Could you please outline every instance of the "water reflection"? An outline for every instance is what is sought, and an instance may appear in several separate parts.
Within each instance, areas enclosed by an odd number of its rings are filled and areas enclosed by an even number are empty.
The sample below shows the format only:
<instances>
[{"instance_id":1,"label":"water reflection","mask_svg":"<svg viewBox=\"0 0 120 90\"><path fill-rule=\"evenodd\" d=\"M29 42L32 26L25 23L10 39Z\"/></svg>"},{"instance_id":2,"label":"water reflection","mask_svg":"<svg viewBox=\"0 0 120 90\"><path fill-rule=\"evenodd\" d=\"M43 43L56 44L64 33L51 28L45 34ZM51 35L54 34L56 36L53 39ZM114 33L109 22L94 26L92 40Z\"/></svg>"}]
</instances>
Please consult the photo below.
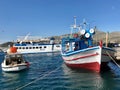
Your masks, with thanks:
<instances>
[{"instance_id":1,"label":"water reflection","mask_svg":"<svg viewBox=\"0 0 120 90\"><path fill-rule=\"evenodd\" d=\"M2 72L1 75L0 82L0 86L2 86L5 90L6 88L10 90L14 90L16 87L20 85L20 83L23 83L24 81L24 79L27 79L27 72L29 71L26 70L24 71L22 71L18 73L19 72L14 73L10 73ZM23 81L21 81L22 79Z\"/></svg>"},{"instance_id":2,"label":"water reflection","mask_svg":"<svg viewBox=\"0 0 120 90\"><path fill-rule=\"evenodd\" d=\"M79 89L79 88L83 89L87 89L87 88L95 90L102 89L103 89L104 85L104 81L100 74L98 73L91 72L83 70L76 70L78 71L74 70L73 70L69 68L64 64L62 66L64 73L65 76L68 77L69 77L69 82L71 82L71 86L70 87L74 89Z\"/></svg>"},{"instance_id":3,"label":"water reflection","mask_svg":"<svg viewBox=\"0 0 120 90\"><path fill-rule=\"evenodd\" d=\"M77 70L79 71L73 70L72 70L65 65L60 55L58 54L49 54L47 57L46 54L30 54L28 55L24 55L27 61L28 61L31 63L29 69L25 71L17 73L6 73L1 71L0 78L0 89L3 90L14 90L29 83L34 80L39 79L37 78L41 78L43 79L41 79L22 89L23 90L119 90L120 88L120 77L115 77L115 75L109 71L108 72L100 73L96 73L88 71L82 70ZM60 68L58 69L56 71L56 68ZM41 77L45 77L43 78ZM51 72L53 73L50 73ZM49 73L51 74L48 74ZM49 75L46 75L47 74Z\"/></svg>"},{"instance_id":4,"label":"water reflection","mask_svg":"<svg viewBox=\"0 0 120 90\"><path fill-rule=\"evenodd\" d=\"M36 53L28 54L24 54L25 57L33 57L46 56L53 56L60 55L60 52L55 52L51 53Z\"/></svg>"},{"instance_id":5,"label":"water reflection","mask_svg":"<svg viewBox=\"0 0 120 90\"><path fill-rule=\"evenodd\" d=\"M2 80L5 81L14 81L20 77L20 74L18 73L10 73L2 72L3 77Z\"/></svg>"}]
</instances>

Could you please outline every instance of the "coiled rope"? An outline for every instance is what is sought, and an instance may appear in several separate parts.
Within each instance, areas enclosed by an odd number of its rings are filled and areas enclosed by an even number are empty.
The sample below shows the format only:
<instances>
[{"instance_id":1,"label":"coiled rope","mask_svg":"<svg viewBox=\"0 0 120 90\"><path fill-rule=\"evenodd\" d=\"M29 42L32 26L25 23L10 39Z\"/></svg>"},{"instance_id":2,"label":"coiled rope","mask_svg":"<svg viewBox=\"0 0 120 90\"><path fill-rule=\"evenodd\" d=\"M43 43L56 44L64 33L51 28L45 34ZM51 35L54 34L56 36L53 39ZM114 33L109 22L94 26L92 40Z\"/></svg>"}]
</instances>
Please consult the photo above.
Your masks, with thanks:
<instances>
[{"instance_id":1,"label":"coiled rope","mask_svg":"<svg viewBox=\"0 0 120 90\"><path fill-rule=\"evenodd\" d=\"M35 80L28 83L23 86L20 87L15 90L20 90L32 84L32 83L36 83L35 82L43 79L47 76L56 71L59 69L60 69L61 66L57 68L50 72L49 72L43 76L36 79Z\"/></svg>"}]
</instances>

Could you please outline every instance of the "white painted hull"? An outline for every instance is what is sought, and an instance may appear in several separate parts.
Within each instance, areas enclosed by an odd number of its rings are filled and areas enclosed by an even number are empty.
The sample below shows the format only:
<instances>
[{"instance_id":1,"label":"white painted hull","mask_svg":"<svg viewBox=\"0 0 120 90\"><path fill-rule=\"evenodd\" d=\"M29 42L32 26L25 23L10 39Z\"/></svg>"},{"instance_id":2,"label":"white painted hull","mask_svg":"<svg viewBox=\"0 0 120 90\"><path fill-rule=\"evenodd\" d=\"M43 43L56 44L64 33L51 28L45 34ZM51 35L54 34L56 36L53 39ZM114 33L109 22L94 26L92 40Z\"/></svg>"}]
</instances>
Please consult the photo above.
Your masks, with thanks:
<instances>
[{"instance_id":1,"label":"white painted hull","mask_svg":"<svg viewBox=\"0 0 120 90\"><path fill-rule=\"evenodd\" d=\"M91 70L98 72L100 72L100 71L102 64L103 63L107 63L111 60L109 56L106 52L107 52L111 55L115 55L114 54L115 51L107 48L101 48L100 46L96 46L96 47L87 48L82 50L74 51L73 52L63 53L62 56L66 65L72 68L83 68Z\"/></svg>"},{"instance_id":2,"label":"white painted hull","mask_svg":"<svg viewBox=\"0 0 120 90\"><path fill-rule=\"evenodd\" d=\"M2 63L2 70L6 72L15 72L23 70L28 68L28 65L26 63L24 64L11 65L4 65L4 63Z\"/></svg>"},{"instance_id":3,"label":"white painted hull","mask_svg":"<svg viewBox=\"0 0 120 90\"><path fill-rule=\"evenodd\" d=\"M20 53L44 53L49 52L47 53L52 52L60 52L61 50L61 45L53 45L55 46L49 45L29 45L25 46L13 46L17 48L17 52ZM59 47L58 48L58 46L59 46Z\"/></svg>"}]
</instances>

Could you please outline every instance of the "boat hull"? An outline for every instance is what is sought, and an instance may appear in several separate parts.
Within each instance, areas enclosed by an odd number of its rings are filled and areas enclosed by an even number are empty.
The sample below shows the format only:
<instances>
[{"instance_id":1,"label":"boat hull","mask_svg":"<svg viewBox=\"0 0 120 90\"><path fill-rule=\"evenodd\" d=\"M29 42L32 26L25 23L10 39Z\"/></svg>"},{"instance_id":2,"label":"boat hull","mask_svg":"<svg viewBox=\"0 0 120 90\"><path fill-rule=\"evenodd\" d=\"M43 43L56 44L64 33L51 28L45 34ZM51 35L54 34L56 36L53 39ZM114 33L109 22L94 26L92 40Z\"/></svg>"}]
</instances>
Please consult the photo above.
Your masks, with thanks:
<instances>
[{"instance_id":1,"label":"boat hull","mask_svg":"<svg viewBox=\"0 0 120 90\"><path fill-rule=\"evenodd\" d=\"M28 68L30 66L26 63L24 64L12 65L7 66L2 63L2 70L6 72L16 72L21 71Z\"/></svg>"},{"instance_id":2,"label":"boat hull","mask_svg":"<svg viewBox=\"0 0 120 90\"><path fill-rule=\"evenodd\" d=\"M86 49L70 52L62 53L62 56L66 65L71 68L81 69L80 68L91 70L96 72L100 72L103 66L103 70L105 66L106 68L107 63L110 61L110 57L106 54L106 51L111 54L113 55L114 51L115 50L106 49L108 48L103 48L99 46L95 46L97 47L86 48Z\"/></svg>"},{"instance_id":3,"label":"boat hull","mask_svg":"<svg viewBox=\"0 0 120 90\"><path fill-rule=\"evenodd\" d=\"M100 72L99 71L100 66L98 62L94 62L92 63L77 64L71 64L65 63L67 66L73 69L81 69L79 68L91 70L96 72Z\"/></svg>"},{"instance_id":4,"label":"boat hull","mask_svg":"<svg viewBox=\"0 0 120 90\"><path fill-rule=\"evenodd\" d=\"M38 45L40 44L30 45L32 44L28 45L27 44L25 45L15 45L13 46L17 48L17 52L24 54L26 54L31 53L29 54L38 53L47 53L56 52L60 52L61 48L61 45L59 44L53 44L55 45L51 44L42 44Z\"/></svg>"}]
</instances>

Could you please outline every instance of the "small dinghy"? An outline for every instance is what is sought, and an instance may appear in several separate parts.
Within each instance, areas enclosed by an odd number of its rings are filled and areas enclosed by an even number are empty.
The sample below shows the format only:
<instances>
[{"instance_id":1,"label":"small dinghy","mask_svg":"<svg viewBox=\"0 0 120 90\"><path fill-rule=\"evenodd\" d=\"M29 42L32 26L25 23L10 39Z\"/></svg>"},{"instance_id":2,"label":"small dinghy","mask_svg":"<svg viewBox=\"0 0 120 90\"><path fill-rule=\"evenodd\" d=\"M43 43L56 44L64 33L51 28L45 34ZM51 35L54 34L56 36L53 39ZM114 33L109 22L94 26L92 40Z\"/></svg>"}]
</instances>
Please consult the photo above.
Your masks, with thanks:
<instances>
[{"instance_id":1,"label":"small dinghy","mask_svg":"<svg viewBox=\"0 0 120 90\"><path fill-rule=\"evenodd\" d=\"M5 55L4 61L2 62L1 67L2 67L2 70L6 72L16 72L19 71L26 69L29 67L29 62L25 61L23 57L22 54L15 52L14 53L9 53L7 55ZM15 49L15 48L14 48ZM15 50L14 51L15 51Z\"/></svg>"}]
</instances>

